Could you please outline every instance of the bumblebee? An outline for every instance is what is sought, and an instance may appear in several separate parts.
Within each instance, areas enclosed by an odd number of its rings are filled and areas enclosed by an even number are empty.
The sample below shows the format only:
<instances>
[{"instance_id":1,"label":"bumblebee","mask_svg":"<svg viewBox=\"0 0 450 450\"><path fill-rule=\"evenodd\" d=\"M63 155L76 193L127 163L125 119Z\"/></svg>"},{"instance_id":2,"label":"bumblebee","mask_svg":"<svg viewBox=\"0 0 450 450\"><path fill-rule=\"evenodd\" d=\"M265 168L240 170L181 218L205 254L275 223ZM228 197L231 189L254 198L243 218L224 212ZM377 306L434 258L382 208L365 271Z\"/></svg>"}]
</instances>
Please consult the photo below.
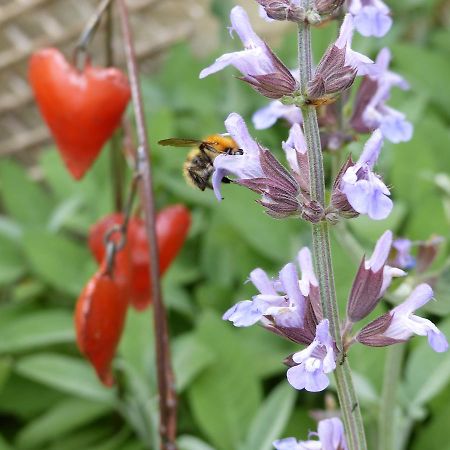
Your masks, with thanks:
<instances>
[{"instance_id":1,"label":"bumblebee","mask_svg":"<svg viewBox=\"0 0 450 450\"><path fill-rule=\"evenodd\" d=\"M231 137L218 134L208 135L204 140L175 138L171 138L159 141L159 145L178 147L195 147L188 154L185 162L183 166L183 173L186 180L189 184L197 187L203 191L207 188L212 188L210 180L211 176L214 171L213 161L219 154L234 155L242 155L243 151ZM227 178L223 178L222 182L228 183L231 181Z\"/></svg>"}]
</instances>

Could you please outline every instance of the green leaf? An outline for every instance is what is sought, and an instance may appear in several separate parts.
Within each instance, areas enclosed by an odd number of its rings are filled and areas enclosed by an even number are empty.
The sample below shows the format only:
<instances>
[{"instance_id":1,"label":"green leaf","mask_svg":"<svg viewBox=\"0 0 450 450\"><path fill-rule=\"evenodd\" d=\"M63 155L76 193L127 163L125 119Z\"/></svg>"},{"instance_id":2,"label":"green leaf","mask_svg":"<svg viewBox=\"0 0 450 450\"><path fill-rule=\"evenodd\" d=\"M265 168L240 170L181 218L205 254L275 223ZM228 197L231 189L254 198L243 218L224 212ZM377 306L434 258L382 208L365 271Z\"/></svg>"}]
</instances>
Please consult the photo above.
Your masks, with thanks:
<instances>
[{"instance_id":1,"label":"green leaf","mask_svg":"<svg viewBox=\"0 0 450 450\"><path fill-rule=\"evenodd\" d=\"M10 160L5 160L0 163L0 192L4 207L8 214L21 223L33 226L44 225L46 224L52 208L52 203L49 196L36 182L32 182L28 177L24 169Z\"/></svg>"},{"instance_id":2,"label":"green leaf","mask_svg":"<svg viewBox=\"0 0 450 450\"><path fill-rule=\"evenodd\" d=\"M179 450L214 450L214 448L197 438L193 436L183 435L178 438L177 442Z\"/></svg>"},{"instance_id":3,"label":"green leaf","mask_svg":"<svg viewBox=\"0 0 450 450\"><path fill-rule=\"evenodd\" d=\"M426 337L418 337L414 338L423 340L412 352L408 360L405 373L405 383L404 387L405 393L405 398L408 399L410 409L418 408L423 406L434 397L446 386L450 379L450 352L440 353L434 352L429 346ZM440 329L446 336L450 336L450 319L438 325Z\"/></svg>"},{"instance_id":4,"label":"green leaf","mask_svg":"<svg viewBox=\"0 0 450 450\"><path fill-rule=\"evenodd\" d=\"M11 374L0 392L0 410L2 414L13 415L25 421L45 412L54 405L63 399L63 394L55 390L22 377L18 375L11 370Z\"/></svg>"},{"instance_id":5,"label":"green leaf","mask_svg":"<svg viewBox=\"0 0 450 450\"><path fill-rule=\"evenodd\" d=\"M26 271L26 263L20 244L0 234L0 285L3 285L12 283L22 276L23 276Z\"/></svg>"},{"instance_id":6,"label":"green leaf","mask_svg":"<svg viewBox=\"0 0 450 450\"><path fill-rule=\"evenodd\" d=\"M67 433L77 429L95 420L111 411L110 405L79 399L68 399L59 403L38 418L28 423L20 432L17 437L16 442L17 446L21 449L34 448L38 446L51 441Z\"/></svg>"},{"instance_id":7,"label":"green leaf","mask_svg":"<svg viewBox=\"0 0 450 450\"><path fill-rule=\"evenodd\" d=\"M45 281L53 286L60 291L71 295L76 298L82 290L85 279L84 270L92 261L86 246L84 248L73 241L61 236L42 231L30 231L25 233L24 238L24 247L28 258L35 273Z\"/></svg>"},{"instance_id":8,"label":"green leaf","mask_svg":"<svg viewBox=\"0 0 450 450\"><path fill-rule=\"evenodd\" d=\"M226 184L223 189L223 195L224 199L218 207L222 215L223 220L235 229L242 240L243 240L250 246L269 259L280 263L284 263L300 249L302 243L300 233L302 232L302 228L307 229L307 225L299 221L294 224L287 220L276 220L268 216L260 205L255 202L255 195L242 187L235 185L226 186Z\"/></svg>"},{"instance_id":9,"label":"green leaf","mask_svg":"<svg viewBox=\"0 0 450 450\"><path fill-rule=\"evenodd\" d=\"M175 374L175 378L178 392L182 392L187 387L198 374L211 364L214 359L214 356L208 348L192 333L188 333L178 337L174 340L172 352L173 358L173 367Z\"/></svg>"},{"instance_id":10,"label":"green leaf","mask_svg":"<svg viewBox=\"0 0 450 450\"><path fill-rule=\"evenodd\" d=\"M12 370L12 360L13 359L8 356L4 356L0 357L0 393L8 380Z\"/></svg>"},{"instance_id":11,"label":"green leaf","mask_svg":"<svg viewBox=\"0 0 450 450\"><path fill-rule=\"evenodd\" d=\"M42 353L21 358L15 367L15 371L19 374L30 379L67 393L80 397L110 404L114 403L114 390L104 387L98 380L93 369L87 363L77 358L55 354L47 353Z\"/></svg>"},{"instance_id":12,"label":"green leaf","mask_svg":"<svg viewBox=\"0 0 450 450\"><path fill-rule=\"evenodd\" d=\"M396 44L392 46L396 71L405 73L413 88L425 93L447 113L447 117L450 117L450 94L447 88L448 78L450 71L450 62L445 53L427 48L421 48L416 45L402 44Z\"/></svg>"},{"instance_id":13,"label":"green leaf","mask_svg":"<svg viewBox=\"0 0 450 450\"><path fill-rule=\"evenodd\" d=\"M151 307L144 311L137 311L129 307L124 331L122 337L119 348L119 355L123 358L132 366L146 384L150 384L153 389L156 385L155 359L153 324L153 311Z\"/></svg>"},{"instance_id":14,"label":"green leaf","mask_svg":"<svg viewBox=\"0 0 450 450\"><path fill-rule=\"evenodd\" d=\"M270 394L261 406L250 427L248 435L242 450L269 450L273 449L272 442L281 436L289 418L293 408L296 396L296 392L286 381L282 381Z\"/></svg>"},{"instance_id":15,"label":"green leaf","mask_svg":"<svg viewBox=\"0 0 450 450\"><path fill-rule=\"evenodd\" d=\"M217 448L225 450L237 448L258 409L261 397L261 389L259 381L252 369L252 356L235 335L219 318L210 314L205 314L199 325L198 332L199 337L205 345L208 345L216 357L215 362L197 378L188 390L188 395L194 416L201 429L211 440Z\"/></svg>"},{"instance_id":16,"label":"green leaf","mask_svg":"<svg viewBox=\"0 0 450 450\"><path fill-rule=\"evenodd\" d=\"M371 242L376 242L381 235L388 229L392 230L394 232L399 229L402 222L406 216L407 210L404 204L399 201L395 201L393 210L386 220L375 221L364 215L360 215L359 217L349 220L348 225L357 236L364 240Z\"/></svg>"},{"instance_id":17,"label":"green leaf","mask_svg":"<svg viewBox=\"0 0 450 450\"><path fill-rule=\"evenodd\" d=\"M0 434L0 450L13 450L13 449L8 443L4 437Z\"/></svg>"},{"instance_id":18,"label":"green leaf","mask_svg":"<svg viewBox=\"0 0 450 450\"><path fill-rule=\"evenodd\" d=\"M52 311L40 311L31 313L24 315L5 325L0 328L0 353L11 353L34 349L44 346L59 343L74 342L74 327L72 314L67 311L61 310L56 310Z\"/></svg>"}]
</instances>

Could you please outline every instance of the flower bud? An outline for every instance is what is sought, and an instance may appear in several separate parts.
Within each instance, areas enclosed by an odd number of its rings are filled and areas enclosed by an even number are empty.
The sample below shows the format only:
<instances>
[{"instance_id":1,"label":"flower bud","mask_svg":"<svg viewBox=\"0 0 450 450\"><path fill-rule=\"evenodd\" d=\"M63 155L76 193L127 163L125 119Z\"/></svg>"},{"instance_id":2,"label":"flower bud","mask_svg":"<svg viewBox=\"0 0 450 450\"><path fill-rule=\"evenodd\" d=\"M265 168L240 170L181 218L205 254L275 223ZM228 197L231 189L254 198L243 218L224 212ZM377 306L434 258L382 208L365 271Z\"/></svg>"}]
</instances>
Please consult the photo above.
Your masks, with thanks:
<instances>
[{"instance_id":1,"label":"flower bud","mask_svg":"<svg viewBox=\"0 0 450 450\"><path fill-rule=\"evenodd\" d=\"M339 8L342 6L345 0L316 0L315 3L315 7L318 13L322 15L328 15L333 13Z\"/></svg>"},{"instance_id":2,"label":"flower bud","mask_svg":"<svg viewBox=\"0 0 450 450\"><path fill-rule=\"evenodd\" d=\"M416 269L417 273L422 273L426 271L431 265L434 261L437 255L440 246L444 240L442 236L435 236L427 241L421 243L418 250L417 261Z\"/></svg>"},{"instance_id":3,"label":"flower bud","mask_svg":"<svg viewBox=\"0 0 450 450\"><path fill-rule=\"evenodd\" d=\"M296 4L290 0L255 0L260 4L264 10L268 18L275 20L285 21L286 20L296 22L300 22L304 21L306 16L304 8Z\"/></svg>"},{"instance_id":4,"label":"flower bud","mask_svg":"<svg viewBox=\"0 0 450 450\"><path fill-rule=\"evenodd\" d=\"M257 91L266 97L273 99L279 99L285 96L292 96L299 88L299 84L288 69L272 51L268 46L264 43L266 53L270 58L274 71L270 73L261 74L257 75L249 74L239 78L252 86Z\"/></svg>"},{"instance_id":5,"label":"flower bud","mask_svg":"<svg viewBox=\"0 0 450 450\"><path fill-rule=\"evenodd\" d=\"M346 172L348 168L354 166L354 163L350 155L346 161L341 168L333 184L331 199L331 205L337 212L341 216L347 218L351 218L356 217L360 214L353 209L349 202L345 193L340 189L342 178Z\"/></svg>"},{"instance_id":6,"label":"flower bud","mask_svg":"<svg viewBox=\"0 0 450 450\"><path fill-rule=\"evenodd\" d=\"M316 69L313 79L309 82L307 91L309 102L313 104L327 104L333 102L338 95L352 85L355 79L357 71L354 67L346 64L346 48L339 48L333 44L325 53Z\"/></svg>"},{"instance_id":7,"label":"flower bud","mask_svg":"<svg viewBox=\"0 0 450 450\"><path fill-rule=\"evenodd\" d=\"M363 258L353 283L347 307L347 312L349 320L354 323L360 321L370 313L376 306L380 297L380 293L383 282L383 267L375 272L370 269L366 269L365 262L365 258Z\"/></svg>"}]
</instances>

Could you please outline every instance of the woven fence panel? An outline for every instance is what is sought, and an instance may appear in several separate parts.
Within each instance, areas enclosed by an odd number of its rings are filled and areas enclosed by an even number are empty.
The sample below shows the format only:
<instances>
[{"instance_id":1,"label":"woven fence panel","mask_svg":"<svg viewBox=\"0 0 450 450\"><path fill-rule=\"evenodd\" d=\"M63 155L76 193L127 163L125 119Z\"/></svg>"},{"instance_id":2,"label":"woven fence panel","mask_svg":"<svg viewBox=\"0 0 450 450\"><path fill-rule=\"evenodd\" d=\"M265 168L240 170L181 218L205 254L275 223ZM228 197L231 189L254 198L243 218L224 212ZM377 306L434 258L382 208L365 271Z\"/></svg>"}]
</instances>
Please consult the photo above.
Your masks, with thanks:
<instances>
[{"instance_id":1,"label":"woven fence panel","mask_svg":"<svg viewBox=\"0 0 450 450\"><path fill-rule=\"evenodd\" d=\"M79 35L98 5L98 0L0 0L0 155L14 155L25 162L33 159L33 149L39 148L51 141L47 130L37 110L27 80L27 71L28 59L34 51L47 46L54 46L60 49L70 58ZM170 46L179 41L195 40L199 33L208 33L208 39L205 45L211 46L214 41L214 21L209 15L209 0L127 0L135 39L136 52L141 63L141 69L148 71L158 64L159 58ZM90 50L94 64L103 65L105 61L106 47L105 25L102 23L94 38ZM113 45L116 65L124 67L122 43L116 10L113 21Z\"/></svg>"}]
</instances>

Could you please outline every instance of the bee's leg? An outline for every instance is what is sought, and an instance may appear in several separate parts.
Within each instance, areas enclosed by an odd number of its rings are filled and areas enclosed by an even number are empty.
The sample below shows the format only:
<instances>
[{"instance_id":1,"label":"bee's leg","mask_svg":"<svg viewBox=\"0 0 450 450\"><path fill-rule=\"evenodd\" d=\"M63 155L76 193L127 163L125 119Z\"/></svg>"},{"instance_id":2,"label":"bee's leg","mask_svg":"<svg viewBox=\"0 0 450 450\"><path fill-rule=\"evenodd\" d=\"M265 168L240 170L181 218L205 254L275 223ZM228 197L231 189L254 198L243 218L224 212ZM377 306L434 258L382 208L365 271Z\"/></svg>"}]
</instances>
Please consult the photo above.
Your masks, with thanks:
<instances>
[{"instance_id":1,"label":"bee's leg","mask_svg":"<svg viewBox=\"0 0 450 450\"><path fill-rule=\"evenodd\" d=\"M209 184L210 184L208 180L198 175L198 173L191 169L189 169L188 172L194 183L197 187L203 191L207 188L205 187L210 187Z\"/></svg>"},{"instance_id":2,"label":"bee's leg","mask_svg":"<svg viewBox=\"0 0 450 450\"><path fill-rule=\"evenodd\" d=\"M221 181L223 183L227 184L232 183L232 180L227 177L223 177Z\"/></svg>"},{"instance_id":3,"label":"bee's leg","mask_svg":"<svg viewBox=\"0 0 450 450\"><path fill-rule=\"evenodd\" d=\"M233 148L227 148L225 152L226 155L243 155L243 150L241 149L234 150Z\"/></svg>"}]
</instances>

